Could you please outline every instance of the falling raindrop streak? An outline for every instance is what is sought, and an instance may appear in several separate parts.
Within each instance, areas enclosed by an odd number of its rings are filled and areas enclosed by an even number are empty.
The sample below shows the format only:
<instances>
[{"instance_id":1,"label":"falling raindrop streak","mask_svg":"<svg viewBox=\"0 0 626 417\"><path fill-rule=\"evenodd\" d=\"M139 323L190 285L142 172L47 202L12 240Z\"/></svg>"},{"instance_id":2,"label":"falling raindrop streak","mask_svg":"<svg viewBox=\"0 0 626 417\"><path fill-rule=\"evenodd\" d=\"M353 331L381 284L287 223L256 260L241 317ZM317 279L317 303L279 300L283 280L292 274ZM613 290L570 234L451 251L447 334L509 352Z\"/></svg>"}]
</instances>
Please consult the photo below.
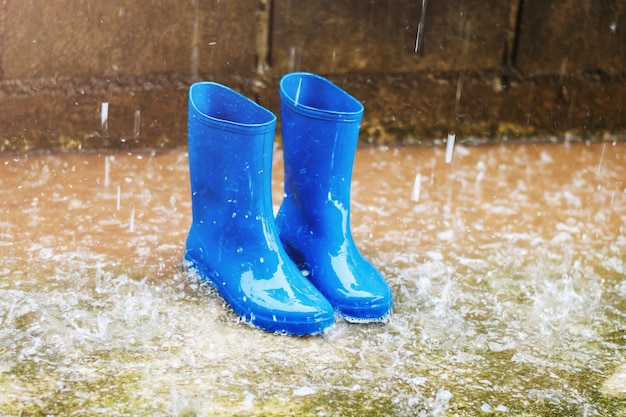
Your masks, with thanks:
<instances>
[{"instance_id":1,"label":"falling raindrop streak","mask_svg":"<svg viewBox=\"0 0 626 417\"><path fill-rule=\"evenodd\" d=\"M296 70L300 70L301 66L301 62L303 53L303 47L304 43L305 42L301 41L298 46L298 48L296 58Z\"/></svg>"},{"instance_id":2,"label":"falling raindrop streak","mask_svg":"<svg viewBox=\"0 0 626 417\"><path fill-rule=\"evenodd\" d=\"M451 163L454 149L455 139L455 134L451 133L453 134L448 134L446 149L446 152L445 161L447 164Z\"/></svg>"},{"instance_id":3,"label":"falling raindrop streak","mask_svg":"<svg viewBox=\"0 0 626 417\"><path fill-rule=\"evenodd\" d=\"M559 75L559 83L563 83L563 82L565 78L567 69L568 61L568 56L564 56L562 59Z\"/></svg>"},{"instance_id":4,"label":"falling raindrop streak","mask_svg":"<svg viewBox=\"0 0 626 417\"><path fill-rule=\"evenodd\" d=\"M107 188L109 187L110 181L110 169L109 156L105 157L105 166L104 183L104 187Z\"/></svg>"},{"instance_id":5,"label":"falling raindrop streak","mask_svg":"<svg viewBox=\"0 0 626 417\"><path fill-rule=\"evenodd\" d=\"M129 223L129 232L132 233L134 232L135 228L135 209L134 204L131 208L130 218Z\"/></svg>"},{"instance_id":6,"label":"falling raindrop streak","mask_svg":"<svg viewBox=\"0 0 626 417\"><path fill-rule=\"evenodd\" d=\"M467 55L468 51L469 53L469 48L471 40L471 22L468 18L465 23L464 34L464 38L463 55Z\"/></svg>"},{"instance_id":7,"label":"falling raindrop streak","mask_svg":"<svg viewBox=\"0 0 626 417\"><path fill-rule=\"evenodd\" d=\"M303 46L304 42L302 41L298 43L298 47L293 47L295 46L290 47L289 56L289 62L288 64L289 72L293 72L295 70L299 70L301 66L301 59L303 50Z\"/></svg>"},{"instance_id":8,"label":"falling raindrop streak","mask_svg":"<svg viewBox=\"0 0 626 417\"><path fill-rule=\"evenodd\" d=\"M596 171L596 175L599 176L600 174L604 156L606 144L606 141L603 140L602 142L602 146L598 164Z\"/></svg>"},{"instance_id":9,"label":"falling raindrop streak","mask_svg":"<svg viewBox=\"0 0 626 417\"><path fill-rule=\"evenodd\" d=\"M289 25L291 18L292 0L287 0L285 10L285 24Z\"/></svg>"},{"instance_id":10,"label":"falling raindrop streak","mask_svg":"<svg viewBox=\"0 0 626 417\"><path fill-rule=\"evenodd\" d=\"M300 78L299 81L295 97L295 104L297 107L299 100L299 98L301 90L302 82L302 78Z\"/></svg>"},{"instance_id":11,"label":"falling raindrop streak","mask_svg":"<svg viewBox=\"0 0 626 417\"><path fill-rule=\"evenodd\" d=\"M134 136L136 140L139 136L140 134L141 116L141 112L138 108L136 111L135 109L134 126Z\"/></svg>"},{"instance_id":12,"label":"falling raindrop streak","mask_svg":"<svg viewBox=\"0 0 626 417\"><path fill-rule=\"evenodd\" d=\"M414 52L417 53L421 52L423 49L424 26L425 22L426 10L427 0L422 0L422 5L420 17L417 28L416 37L415 47Z\"/></svg>"},{"instance_id":13,"label":"falling raindrop streak","mask_svg":"<svg viewBox=\"0 0 626 417\"><path fill-rule=\"evenodd\" d=\"M526 114L526 126L530 125L530 121L533 113L533 108L534 92L535 84L533 81L530 85L529 97L528 102L528 110Z\"/></svg>"},{"instance_id":14,"label":"falling raindrop streak","mask_svg":"<svg viewBox=\"0 0 626 417\"><path fill-rule=\"evenodd\" d=\"M193 23L192 34L192 40L191 63L191 76L193 81L199 80L199 73L198 69L199 65L199 45L200 41L199 22L200 15L198 12L198 0L193 0L192 3L195 10L194 16L195 18Z\"/></svg>"},{"instance_id":15,"label":"falling raindrop streak","mask_svg":"<svg viewBox=\"0 0 626 417\"><path fill-rule=\"evenodd\" d=\"M414 182L411 195L411 201L418 202L420 197L421 187L421 174L417 172Z\"/></svg>"},{"instance_id":16,"label":"falling raindrop streak","mask_svg":"<svg viewBox=\"0 0 626 417\"><path fill-rule=\"evenodd\" d=\"M121 207L121 189L120 185L117 186L116 195L117 193L116 200L116 210L119 211Z\"/></svg>"},{"instance_id":17,"label":"falling raindrop streak","mask_svg":"<svg viewBox=\"0 0 626 417\"><path fill-rule=\"evenodd\" d=\"M573 90L571 96L568 111L568 119L569 121L572 117L578 93L577 90Z\"/></svg>"},{"instance_id":18,"label":"falling raindrop streak","mask_svg":"<svg viewBox=\"0 0 626 417\"><path fill-rule=\"evenodd\" d=\"M291 46L289 52L288 71L291 72L295 71L294 70L295 64L295 47Z\"/></svg>"},{"instance_id":19,"label":"falling raindrop streak","mask_svg":"<svg viewBox=\"0 0 626 417\"><path fill-rule=\"evenodd\" d=\"M608 221L610 221L612 216L614 203L615 201L615 197L617 193L616 189L615 191L614 189L611 194L610 202L608 212Z\"/></svg>"},{"instance_id":20,"label":"falling raindrop streak","mask_svg":"<svg viewBox=\"0 0 626 417\"><path fill-rule=\"evenodd\" d=\"M101 103L101 126L104 131L108 131L108 114L109 104L108 102L105 102Z\"/></svg>"},{"instance_id":21,"label":"falling raindrop streak","mask_svg":"<svg viewBox=\"0 0 626 417\"><path fill-rule=\"evenodd\" d=\"M457 81L457 87L455 97L455 114L458 118L459 114L460 102L462 91L462 74L459 74Z\"/></svg>"}]
</instances>

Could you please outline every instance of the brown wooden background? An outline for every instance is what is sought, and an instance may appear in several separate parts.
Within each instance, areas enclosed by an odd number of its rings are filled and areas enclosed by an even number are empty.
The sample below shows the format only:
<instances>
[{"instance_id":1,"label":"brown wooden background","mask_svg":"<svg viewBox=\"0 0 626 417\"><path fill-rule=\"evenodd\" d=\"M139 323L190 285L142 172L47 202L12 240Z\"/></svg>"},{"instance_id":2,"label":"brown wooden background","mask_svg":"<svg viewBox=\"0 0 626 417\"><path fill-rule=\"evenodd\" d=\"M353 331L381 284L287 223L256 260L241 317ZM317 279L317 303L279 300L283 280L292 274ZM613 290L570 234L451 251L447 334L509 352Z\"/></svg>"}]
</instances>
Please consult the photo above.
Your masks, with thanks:
<instances>
[{"instance_id":1,"label":"brown wooden background","mask_svg":"<svg viewBox=\"0 0 626 417\"><path fill-rule=\"evenodd\" d=\"M361 100L366 107L361 141L377 143L423 143L441 139L454 132L459 140L588 139L623 138L626 131L626 2L619 0L429 0L424 11L422 0L0 0L0 151L27 151L37 149L136 148L185 146L187 91L190 82L207 79L224 82L278 113L277 82L284 73L296 70L315 72L327 76ZM415 53L417 25L425 22L421 52ZM102 125L102 103L109 103L107 123Z\"/></svg>"}]
</instances>

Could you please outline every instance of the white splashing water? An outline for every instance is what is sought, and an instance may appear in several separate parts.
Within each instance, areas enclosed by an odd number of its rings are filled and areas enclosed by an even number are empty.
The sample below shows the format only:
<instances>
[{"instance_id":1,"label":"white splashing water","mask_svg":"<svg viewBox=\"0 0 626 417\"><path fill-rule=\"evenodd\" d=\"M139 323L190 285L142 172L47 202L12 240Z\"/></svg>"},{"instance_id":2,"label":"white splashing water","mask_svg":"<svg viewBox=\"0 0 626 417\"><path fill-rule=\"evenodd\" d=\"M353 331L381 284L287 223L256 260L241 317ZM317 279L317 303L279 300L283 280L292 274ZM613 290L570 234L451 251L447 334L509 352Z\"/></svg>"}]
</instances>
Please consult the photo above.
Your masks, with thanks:
<instances>
[{"instance_id":1,"label":"white splashing water","mask_svg":"<svg viewBox=\"0 0 626 417\"><path fill-rule=\"evenodd\" d=\"M358 151L353 177L351 224L353 235L363 254L384 273L394 292L394 314L386 325L350 325L340 320L324 337L296 338L266 334L240 322L215 293L179 271L191 214L186 156L181 150L137 157L116 154L109 187L116 186L117 196L101 182L106 155L5 156L0 164L0 204L5 214L0 220L0 409L13 416L21 413L135 415L268 415L315 410L317 414L425 416L474 415L522 409L532 414L610 415L607 401L597 402L594 393L622 360L625 324L623 275L626 270L626 193L621 179L626 177L624 145L605 146L601 177L595 174L602 145L570 145L569 150L553 145L465 148L451 178L440 162L447 151L441 148L418 148L392 152L367 148ZM416 167L432 167L431 181L421 182L420 205L406 199ZM282 191L280 170L275 170L274 201L279 205Z\"/></svg>"}]
</instances>

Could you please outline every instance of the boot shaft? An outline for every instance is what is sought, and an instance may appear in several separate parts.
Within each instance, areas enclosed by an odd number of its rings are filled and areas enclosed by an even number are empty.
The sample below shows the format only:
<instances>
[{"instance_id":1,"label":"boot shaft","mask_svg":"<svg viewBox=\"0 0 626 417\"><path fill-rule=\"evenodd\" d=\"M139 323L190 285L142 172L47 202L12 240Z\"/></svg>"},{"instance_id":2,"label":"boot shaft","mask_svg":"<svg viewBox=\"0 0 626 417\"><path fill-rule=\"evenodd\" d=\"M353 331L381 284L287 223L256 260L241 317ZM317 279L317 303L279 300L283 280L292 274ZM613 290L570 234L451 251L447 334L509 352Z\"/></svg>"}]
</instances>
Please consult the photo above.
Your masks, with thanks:
<instances>
[{"instance_id":1,"label":"boot shaft","mask_svg":"<svg viewBox=\"0 0 626 417\"><path fill-rule=\"evenodd\" d=\"M284 76L280 82L281 106L292 109L299 114L314 119L325 120L331 122L335 121L340 122L360 124L364 109L362 104L347 92L323 77L310 73L291 73Z\"/></svg>"},{"instance_id":2,"label":"boot shaft","mask_svg":"<svg viewBox=\"0 0 626 417\"><path fill-rule=\"evenodd\" d=\"M259 227L259 221L272 216L271 187L271 175L273 144L276 121L274 114L233 90L217 83L203 82L192 85L189 92L188 135L188 146L192 203L192 214L194 225L201 227L217 224L228 234L230 229L236 234L242 229Z\"/></svg>"},{"instance_id":3,"label":"boot shaft","mask_svg":"<svg viewBox=\"0 0 626 417\"><path fill-rule=\"evenodd\" d=\"M348 204L353 163L363 111L363 106L359 101L331 82L317 75L306 73L292 73L284 76L280 83L281 109L281 123L285 163L285 191L287 195L303 191L311 201L322 201L329 198L341 200L343 204Z\"/></svg>"}]
</instances>

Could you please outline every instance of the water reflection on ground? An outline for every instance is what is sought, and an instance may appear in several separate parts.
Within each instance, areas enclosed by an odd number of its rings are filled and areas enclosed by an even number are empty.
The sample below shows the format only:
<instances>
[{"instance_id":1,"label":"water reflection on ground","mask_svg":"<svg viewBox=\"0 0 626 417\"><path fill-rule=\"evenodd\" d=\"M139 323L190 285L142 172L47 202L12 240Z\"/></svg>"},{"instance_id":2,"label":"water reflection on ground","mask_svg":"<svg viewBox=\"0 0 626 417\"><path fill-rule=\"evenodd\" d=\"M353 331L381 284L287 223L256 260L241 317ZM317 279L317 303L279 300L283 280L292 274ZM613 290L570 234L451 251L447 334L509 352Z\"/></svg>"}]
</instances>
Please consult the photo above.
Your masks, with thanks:
<instances>
[{"instance_id":1,"label":"water reflection on ground","mask_svg":"<svg viewBox=\"0 0 626 417\"><path fill-rule=\"evenodd\" d=\"M351 325L340 321L323 337L298 338L268 334L240 323L213 292L185 278L179 268L191 212L185 150L160 153L29 155L0 155L0 408L8 415L315 415L473 416L478 415L611 415L626 412L626 402L618 395L620 387L608 389L603 383L624 364L626 332L626 143L457 146L451 164L445 164L445 149L436 147L361 148L357 155L352 192L352 229L359 247L388 278L395 296L394 315L386 325ZM282 154L275 151L274 201L277 206L281 199Z\"/></svg>"}]
</instances>

